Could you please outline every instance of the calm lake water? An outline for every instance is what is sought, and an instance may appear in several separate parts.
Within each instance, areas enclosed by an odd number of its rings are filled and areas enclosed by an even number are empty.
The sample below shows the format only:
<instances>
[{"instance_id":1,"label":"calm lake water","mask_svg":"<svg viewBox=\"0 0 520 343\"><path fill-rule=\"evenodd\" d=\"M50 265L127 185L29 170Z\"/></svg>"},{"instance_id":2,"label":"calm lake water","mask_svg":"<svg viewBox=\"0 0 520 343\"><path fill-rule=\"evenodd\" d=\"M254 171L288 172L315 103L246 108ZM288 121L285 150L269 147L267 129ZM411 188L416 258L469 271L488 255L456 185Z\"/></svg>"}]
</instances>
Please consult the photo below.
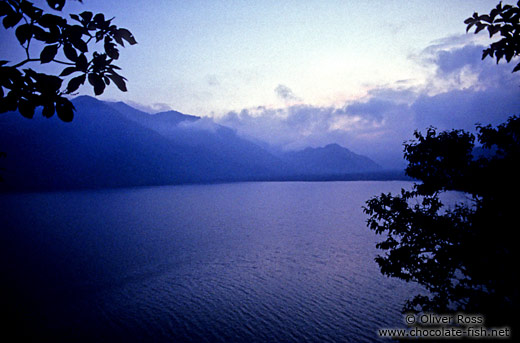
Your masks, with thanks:
<instances>
[{"instance_id":1,"label":"calm lake water","mask_svg":"<svg viewBox=\"0 0 520 343\"><path fill-rule=\"evenodd\" d=\"M129 189L31 194L0 194L0 222L2 226L1 254L5 284L4 301L14 321L25 323L24 332L40 338L113 342L358 342L390 341L376 337L377 328L404 326L400 310L406 298L418 291L416 286L382 276L374 260L378 252L374 245L380 238L365 227L366 218L361 208L367 199L382 192L398 192L401 187L410 188L411 182L267 182L208 185L172 186Z\"/></svg>"}]
</instances>

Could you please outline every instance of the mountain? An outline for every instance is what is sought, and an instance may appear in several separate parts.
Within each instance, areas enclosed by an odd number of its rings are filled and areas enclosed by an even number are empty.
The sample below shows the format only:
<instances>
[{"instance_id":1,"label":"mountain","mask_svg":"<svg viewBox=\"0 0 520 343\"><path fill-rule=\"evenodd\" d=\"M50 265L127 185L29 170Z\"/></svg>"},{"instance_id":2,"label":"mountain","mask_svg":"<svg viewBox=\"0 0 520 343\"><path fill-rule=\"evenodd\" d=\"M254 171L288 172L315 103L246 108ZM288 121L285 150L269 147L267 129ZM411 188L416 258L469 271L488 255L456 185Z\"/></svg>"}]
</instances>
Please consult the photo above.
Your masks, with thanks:
<instances>
[{"instance_id":1,"label":"mountain","mask_svg":"<svg viewBox=\"0 0 520 343\"><path fill-rule=\"evenodd\" d=\"M6 157L0 160L1 174L5 180L0 185L3 190L39 190L115 187L187 183L238 181L303 179L307 176L327 176L380 170L374 162L337 145L332 145L322 148L309 148L302 151L284 153L275 155L258 145L240 137L232 129L214 123L211 119L187 115L173 111L151 114L140 111L120 102L104 102L88 96L81 96L72 100L77 112L72 123L64 123L55 117L48 119L37 113L29 120L16 113L5 113L0 115L0 151L6 152Z\"/></svg>"},{"instance_id":2,"label":"mountain","mask_svg":"<svg viewBox=\"0 0 520 343\"><path fill-rule=\"evenodd\" d=\"M367 157L356 154L347 149L336 144L331 144L320 148L307 148L300 151L288 152L284 154L284 159L296 170L302 174L311 175L337 175L353 173L373 172L382 170L381 166L376 163Z\"/></svg>"},{"instance_id":3,"label":"mountain","mask_svg":"<svg viewBox=\"0 0 520 343\"><path fill-rule=\"evenodd\" d=\"M198 116L188 115L175 111L167 111L154 114L150 114L136 109L122 102L104 102L108 105L123 115L128 119L140 124L155 131L161 132L166 128L176 127L180 123L184 121L191 122L201 119Z\"/></svg>"},{"instance_id":4,"label":"mountain","mask_svg":"<svg viewBox=\"0 0 520 343\"><path fill-rule=\"evenodd\" d=\"M266 176L283 175L289 173L290 167L278 157L274 156L265 149L254 143L239 137L233 129L214 123L211 119L188 115L175 111L169 111L153 114L149 114L135 109L121 102L107 104L125 115L125 117L162 135L176 145L202 149L219 159L224 163L231 161L240 164L243 169L251 169L246 177L229 168L228 172L232 177L240 179L253 179Z\"/></svg>"},{"instance_id":5,"label":"mountain","mask_svg":"<svg viewBox=\"0 0 520 343\"><path fill-rule=\"evenodd\" d=\"M1 117L0 124L2 134L0 145L6 153L4 173L7 187L15 185L15 188L43 189L86 187L99 187L156 184L160 184L178 178L182 179L190 176L183 168L186 163L168 141L155 132L137 125L99 101L88 97L81 97L73 100L77 111L72 123L64 123L55 118L47 119L36 113L35 118L28 120L18 114L8 113ZM172 160L177 160L178 167L172 170ZM196 173L190 177L197 178Z\"/></svg>"}]
</instances>

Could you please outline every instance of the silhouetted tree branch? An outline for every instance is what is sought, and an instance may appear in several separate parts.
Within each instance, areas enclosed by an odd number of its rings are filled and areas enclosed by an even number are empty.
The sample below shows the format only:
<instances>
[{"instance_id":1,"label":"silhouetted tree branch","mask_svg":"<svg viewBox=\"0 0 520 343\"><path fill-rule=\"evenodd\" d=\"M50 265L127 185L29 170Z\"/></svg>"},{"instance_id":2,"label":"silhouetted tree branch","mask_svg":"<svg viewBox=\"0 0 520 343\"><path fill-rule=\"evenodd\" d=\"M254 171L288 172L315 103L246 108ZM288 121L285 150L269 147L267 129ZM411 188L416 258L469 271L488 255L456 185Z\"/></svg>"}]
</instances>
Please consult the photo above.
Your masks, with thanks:
<instances>
[{"instance_id":1,"label":"silhouetted tree branch","mask_svg":"<svg viewBox=\"0 0 520 343\"><path fill-rule=\"evenodd\" d=\"M480 15L475 12L472 17L467 18L464 22L467 26L466 33L475 25L475 34L487 28L490 38L498 33L502 38L498 41L491 44L488 48L483 51L482 59L488 57L495 58L497 63L503 58L508 62L520 54L520 1L518 1L516 6L510 5L502 5L501 1L495 8L491 10L489 14ZM513 72L520 70L520 62L514 67Z\"/></svg>"},{"instance_id":2,"label":"silhouetted tree branch","mask_svg":"<svg viewBox=\"0 0 520 343\"><path fill-rule=\"evenodd\" d=\"M516 218L516 199L520 188L515 166L520 157L520 118L515 116L496 128L489 126L478 126L478 140L487 151L487 158L473 156L475 136L464 131L456 130L437 133L436 129L430 128L425 135L415 131L415 139L405 145L405 157L409 163L405 173L419 180L411 191L402 190L400 195L384 194L367 201L364 211L369 215L368 226L378 234L384 234L386 239L376 245L386 253L376 258L383 274L419 283L429 291L429 296L419 295L407 302L405 310L433 311L440 314L450 310L487 314L489 319L500 323L509 322L518 300L515 268L518 255L515 242L510 239ZM466 193L471 201L469 205L460 203L447 209L438 197L446 191L457 191Z\"/></svg>"},{"instance_id":3,"label":"silhouetted tree branch","mask_svg":"<svg viewBox=\"0 0 520 343\"><path fill-rule=\"evenodd\" d=\"M73 118L74 106L65 96L73 93L88 80L96 95L102 94L107 86L112 82L122 91L126 91L126 79L117 72L121 69L112 63L119 58L119 46L124 46L125 42L132 45L137 43L131 32L124 28L119 28L111 23L113 19L105 19L104 14L85 11L79 14L71 14L69 22L64 16L48 13L25 0L1 0L0 5L0 14L4 28L8 30L13 29L16 37L26 56L24 60L11 64L5 60L0 60L0 113L18 110L24 117L32 118L37 107L42 106L44 117L51 117L56 113L61 120L70 122ZM59 75L51 75L37 72L30 68L20 69L31 63L47 64L52 63L66 66ZM47 0L47 4L52 10L61 11L65 5L66 0ZM89 45L92 40L102 45L104 49L89 53ZM65 88L63 81L68 78ZM34 49L38 49L36 55ZM35 46L34 42L40 43Z\"/></svg>"},{"instance_id":4,"label":"silhouetted tree branch","mask_svg":"<svg viewBox=\"0 0 520 343\"><path fill-rule=\"evenodd\" d=\"M375 259L384 275L418 283L426 288L428 294L416 295L406 303L404 310L444 313L450 311L482 314L486 316L486 325L515 325L515 317L518 304L517 263L519 255L513 233L518 225L517 211L520 188L517 165L520 158L520 117L513 116L497 127L477 125L477 136L462 130L455 130L439 132L434 128L429 128L424 135L416 130L413 141L405 143L404 156L408 163L406 174L418 180L411 191L402 189L400 195L382 194L367 201L363 211L369 215L368 226L378 234L386 236L376 246L384 252ZM469 30L476 25L476 33L487 28L491 37L498 32L503 38L484 50L483 58L488 56L496 58L497 64L503 57L508 63L519 54L520 38L519 22L520 14L518 6L500 4L487 15L480 15L476 13L465 21ZM464 192L470 203L459 203L447 208L441 201L440 195L448 191ZM475 147L475 139L483 146ZM520 64L514 68L513 72L520 70Z\"/></svg>"}]
</instances>

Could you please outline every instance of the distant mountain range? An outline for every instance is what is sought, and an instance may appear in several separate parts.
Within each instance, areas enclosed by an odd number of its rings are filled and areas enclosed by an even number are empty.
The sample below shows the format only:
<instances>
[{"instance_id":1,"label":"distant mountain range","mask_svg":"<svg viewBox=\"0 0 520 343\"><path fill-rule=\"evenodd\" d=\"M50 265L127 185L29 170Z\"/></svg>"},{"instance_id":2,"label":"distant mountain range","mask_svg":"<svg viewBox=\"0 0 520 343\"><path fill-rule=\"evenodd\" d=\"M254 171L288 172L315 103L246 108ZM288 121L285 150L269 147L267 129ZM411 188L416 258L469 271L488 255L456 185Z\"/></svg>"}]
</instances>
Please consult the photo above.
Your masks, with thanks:
<instances>
[{"instance_id":1,"label":"distant mountain range","mask_svg":"<svg viewBox=\"0 0 520 343\"><path fill-rule=\"evenodd\" d=\"M336 144L332 144L322 148L307 148L301 151L273 153L254 143L238 136L232 129L215 123L210 119L188 115L173 111L150 114L138 110L121 102L104 102L88 96L81 96L72 100L77 112L72 123L63 123L56 118L46 119L39 113L29 120L16 113L0 113L0 150L7 154L0 162L1 174L5 180L0 185L3 190L39 190L116 187L190 183L272 180L320 180L368 178L387 178L381 167L367 157L356 154Z\"/></svg>"}]
</instances>

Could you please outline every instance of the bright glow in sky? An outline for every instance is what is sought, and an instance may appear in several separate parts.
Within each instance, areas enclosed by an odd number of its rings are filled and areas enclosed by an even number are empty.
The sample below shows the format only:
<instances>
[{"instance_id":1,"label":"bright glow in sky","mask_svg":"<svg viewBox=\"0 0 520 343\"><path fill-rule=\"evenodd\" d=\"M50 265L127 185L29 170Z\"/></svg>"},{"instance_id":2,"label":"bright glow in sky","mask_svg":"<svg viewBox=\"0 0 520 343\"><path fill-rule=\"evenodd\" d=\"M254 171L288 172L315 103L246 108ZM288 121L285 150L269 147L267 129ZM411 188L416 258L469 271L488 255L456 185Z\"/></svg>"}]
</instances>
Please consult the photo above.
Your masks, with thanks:
<instances>
[{"instance_id":1,"label":"bright glow in sky","mask_svg":"<svg viewBox=\"0 0 520 343\"><path fill-rule=\"evenodd\" d=\"M405 1L286 0L202 1L131 1L84 0L83 5L69 0L65 8L72 12L91 11L105 13L107 17L116 16L114 24L131 30L139 44L123 49L119 63L129 81L127 93L121 93L114 87L109 87L101 99L132 101L159 108L167 106L182 112L198 115L220 115L232 110L261 106L282 107L288 104L301 103L313 105L339 105L363 95L372 88L402 80L414 83L424 82L429 71L409 57L419 53L435 40L465 32L464 20L475 11L486 12L497 4L496 0L468 1L464 0L446 1L415 0ZM289 99L280 97L274 90L280 85L290 88L295 96ZM85 87L84 94L91 94Z\"/></svg>"}]
</instances>

